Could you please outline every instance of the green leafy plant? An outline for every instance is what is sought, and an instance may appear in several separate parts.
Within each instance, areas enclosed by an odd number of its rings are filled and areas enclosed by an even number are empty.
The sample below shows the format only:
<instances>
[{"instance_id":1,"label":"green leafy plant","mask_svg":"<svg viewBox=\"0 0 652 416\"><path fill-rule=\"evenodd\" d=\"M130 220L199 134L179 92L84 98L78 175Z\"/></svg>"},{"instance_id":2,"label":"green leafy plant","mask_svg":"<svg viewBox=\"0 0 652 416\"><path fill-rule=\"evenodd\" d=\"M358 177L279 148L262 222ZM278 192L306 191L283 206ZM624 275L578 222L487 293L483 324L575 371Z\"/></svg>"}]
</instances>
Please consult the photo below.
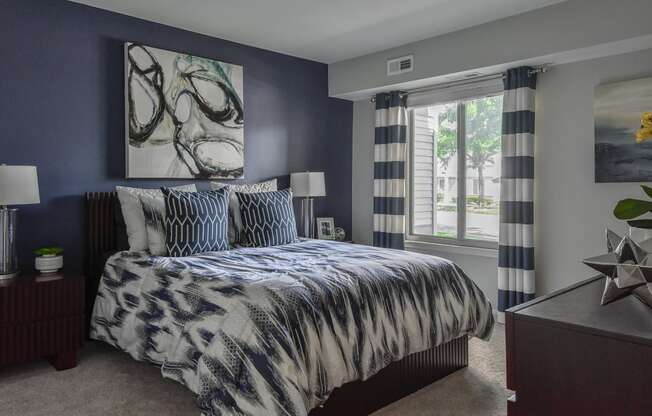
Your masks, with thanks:
<instances>
[{"instance_id":1,"label":"green leafy plant","mask_svg":"<svg viewBox=\"0 0 652 416\"><path fill-rule=\"evenodd\" d=\"M42 247L35 250L34 249L34 253L38 256L54 255L54 256L62 254L64 250L60 247Z\"/></svg>"},{"instance_id":2,"label":"green leafy plant","mask_svg":"<svg viewBox=\"0 0 652 416\"><path fill-rule=\"evenodd\" d=\"M477 171L478 177L479 197L482 202L485 198L485 170L494 164L494 156L500 153L501 147L502 95L481 99L465 101L466 149L466 167ZM437 158L446 170L450 161L457 152L457 105L448 105L439 115L439 129L437 139Z\"/></svg>"},{"instance_id":3,"label":"green leafy plant","mask_svg":"<svg viewBox=\"0 0 652 416\"><path fill-rule=\"evenodd\" d=\"M614 216L619 219L623 220L627 220L628 225L635 228L652 229L652 219L634 219L652 211L652 200L645 200L628 198L618 202L614 209ZM652 188L645 185L641 185L642 189L649 198L652 198Z\"/></svg>"}]
</instances>

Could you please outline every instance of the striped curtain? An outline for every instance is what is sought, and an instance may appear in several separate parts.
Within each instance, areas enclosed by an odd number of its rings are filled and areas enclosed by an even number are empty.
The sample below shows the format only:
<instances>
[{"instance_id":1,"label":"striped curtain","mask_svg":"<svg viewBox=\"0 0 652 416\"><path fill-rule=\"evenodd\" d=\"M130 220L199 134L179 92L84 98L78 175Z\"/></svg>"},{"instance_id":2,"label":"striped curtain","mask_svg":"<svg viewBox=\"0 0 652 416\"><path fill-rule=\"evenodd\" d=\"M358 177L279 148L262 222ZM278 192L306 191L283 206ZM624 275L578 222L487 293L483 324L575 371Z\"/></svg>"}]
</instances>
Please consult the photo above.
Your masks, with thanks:
<instances>
[{"instance_id":1,"label":"striped curtain","mask_svg":"<svg viewBox=\"0 0 652 416\"><path fill-rule=\"evenodd\" d=\"M535 291L534 239L533 226L534 208L533 204L534 160L534 131L536 75L529 66L508 70L504 82L503 116L502 127L502 151L500 225L499 245L498 284L498 311L503 312L509 308L534 298Z\"/></svg>"},{"instance_id":2,"label":"striped curtain","mask_svg":"<svg viewBox=\"0 0 652 416\"><path fill-rule=\"evenodd\" d=\"M376 108L375 112L374 181L374 229L373 240L374 246L400 249L404 248L405 214L405 169L407 153L407 109L406 105L407 95L398 91L377 94L375 98Z\"/></svg>"}]
</instances>

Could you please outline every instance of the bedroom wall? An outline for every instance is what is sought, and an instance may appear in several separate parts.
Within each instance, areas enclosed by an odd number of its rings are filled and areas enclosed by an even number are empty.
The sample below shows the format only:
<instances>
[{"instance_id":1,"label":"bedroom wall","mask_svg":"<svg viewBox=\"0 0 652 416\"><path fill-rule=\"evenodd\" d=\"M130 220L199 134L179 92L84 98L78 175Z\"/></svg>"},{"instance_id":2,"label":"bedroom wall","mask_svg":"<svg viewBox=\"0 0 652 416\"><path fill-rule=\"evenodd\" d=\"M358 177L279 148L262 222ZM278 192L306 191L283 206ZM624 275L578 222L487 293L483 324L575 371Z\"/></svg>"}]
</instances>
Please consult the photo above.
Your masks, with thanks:
<instances>
[{"instance_id":1,"label":"bedroom wall","mask_svg":"<svg viewBox=\"0 0 652 416\"><path fill-rule=\"evenodd\" d=\"M627 231L626 224L613 216L612 211L618 200L629 197L643 197L639 183L594 183L594 124L593 109L594 87L600 84L652 76L652 48L645 51L556 67L540 78L537 95L537 135L535 172L536 182L535 206L538 279L539 293L546 293L596 274L579 262L583 259L606 251L604 232L606 226L623 236Z\"/></svg>"},{"instance_id":2,"label":"bedroom wall","mask_svg":"<svg viewBox=\"0 0 652 416\"><path fill-rule=\"evenodd\" d=\"M640 12L649 9L649 0L570 0L491 22L331 64L329 73L330 81L329 88L331 96L358 99L383 89L389 84L414 83L400 88L415 88L437 82L446 82L451 74L461 74L481 70L487 73L497 72L496 67L532 60L539 64L551 62L566 63L613 54L609 51L620 49L621 53L647 49L652 41L652 34L648 14ZM386 60L410 54L414 55L414 70L400 75L386 76Z\"/></svg>"},{"instance_id":3,"label":"bedroom wall","mask_svg":"<svg viewBox=\"0 0 652 416\"><path fill-rule=\"evenodd\" d=\"M123 41L134 41L244 65L245 143L245 182L252 182L278 176L287 187L289 172L308 170L325 171L328 197L317 202L317 215L335 216L335 222L351 232L351 138L352 106L350 102L328 98L328 70L326 65L201 35L61 0L0 0L2 36L0 46L0 163L37 165L39 174L41 204L20 207L19 228L19 249L23 269L33 269L32 249L45 244L58 244L65 248L66 269L81 269L84 232L83 193L87 191L109 191L119 184L150 187L191 181L149 181L124 179Z\"/></svg>"},{"instance_id":4,"label":"bedroom wall","mask_svg":"<svg viewBox=\"0 0 652 416\"><path fill-rule=\"evenodd\" d=\"M537 289L539 296L594 275L588 268L580 263L582 259L605 252L604 229L608 227L622 235L627 232L625 224L613 217L612 210L616 202L623 198L642 195L638 183L594 183L594 132L593 101L594 87L598 84L652 76L652 48L644 51L552 67L549 72L539 76L537 92L535 167L535 206ZM354 240L370 242L372 234L371 202L373 191L373 106L366 100L354 102L353 148L354 162L352 179ZM432 251L436 255L449 258L459 264L489 296L495 306L496 298L496 258Z\"/></svg>"}]
</instances>

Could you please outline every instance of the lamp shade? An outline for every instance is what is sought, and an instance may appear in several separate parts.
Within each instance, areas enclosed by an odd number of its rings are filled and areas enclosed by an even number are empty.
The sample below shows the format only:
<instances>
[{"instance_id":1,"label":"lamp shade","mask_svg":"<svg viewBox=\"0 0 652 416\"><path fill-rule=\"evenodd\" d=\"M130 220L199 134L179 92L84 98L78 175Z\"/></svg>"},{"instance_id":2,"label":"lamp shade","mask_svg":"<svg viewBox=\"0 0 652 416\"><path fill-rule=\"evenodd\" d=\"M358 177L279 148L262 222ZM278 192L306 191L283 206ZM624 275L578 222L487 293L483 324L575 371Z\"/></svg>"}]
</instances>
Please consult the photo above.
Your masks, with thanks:
<instances>
[{"instance_id":1,"label":"lamp shade","mask_svg":"<svg viewBox=\"0 0 652 416\"><path fill-rule=\"evenodd\" d=\"M299 172L291 174L291 188L294 196L301 197L317 197L326 195L325 188L324 172Z\"/></svg>"},{"instance_id":2,"label":"lamp shade","mask_svg":"<svg viewBox=\"0 0 652 416\"><path fill-rule=\"evenodd\" d=\"M0 206L7 205L36 204L40 202L37 174L36 166L16 166L0 165Z\"/></svg>"}]
</instances>

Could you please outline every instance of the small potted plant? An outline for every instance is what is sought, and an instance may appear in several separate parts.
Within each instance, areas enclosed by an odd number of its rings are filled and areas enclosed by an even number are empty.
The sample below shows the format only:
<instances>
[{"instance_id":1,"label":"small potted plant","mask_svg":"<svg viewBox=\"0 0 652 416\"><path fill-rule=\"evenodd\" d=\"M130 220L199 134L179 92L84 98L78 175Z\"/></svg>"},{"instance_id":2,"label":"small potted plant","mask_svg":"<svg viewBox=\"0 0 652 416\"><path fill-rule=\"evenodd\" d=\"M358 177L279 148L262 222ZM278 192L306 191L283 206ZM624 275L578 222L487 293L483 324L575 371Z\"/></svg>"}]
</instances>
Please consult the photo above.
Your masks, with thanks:
<instances>
[{"instance_id":1,"label":"small potted plant","mask_svg":"<svg viewBox=\"0 0 652 416\"><path fill-rule=\"evenodd\" d=\"M615 217L621 220L626 220L630 228L629 235L640 243L646 240L651 241L652 233L652 187L641 185L642 188L649 200L629 198L620 200L615 207L613 212Z\"/></svg>"},{"instance_id":2,"label":"small potted plant","mask_svg":"<svg viewBox=\"0 0 652 416\"><path fill-rule=\"evenodd\" d=\"M35 258L35 268L42 274L54 273L60 270L63 266L63 255L62 257L63 249L60 247L42 247L34 250L34 254L38 257Z\"/></svg>"}]
</instances>

